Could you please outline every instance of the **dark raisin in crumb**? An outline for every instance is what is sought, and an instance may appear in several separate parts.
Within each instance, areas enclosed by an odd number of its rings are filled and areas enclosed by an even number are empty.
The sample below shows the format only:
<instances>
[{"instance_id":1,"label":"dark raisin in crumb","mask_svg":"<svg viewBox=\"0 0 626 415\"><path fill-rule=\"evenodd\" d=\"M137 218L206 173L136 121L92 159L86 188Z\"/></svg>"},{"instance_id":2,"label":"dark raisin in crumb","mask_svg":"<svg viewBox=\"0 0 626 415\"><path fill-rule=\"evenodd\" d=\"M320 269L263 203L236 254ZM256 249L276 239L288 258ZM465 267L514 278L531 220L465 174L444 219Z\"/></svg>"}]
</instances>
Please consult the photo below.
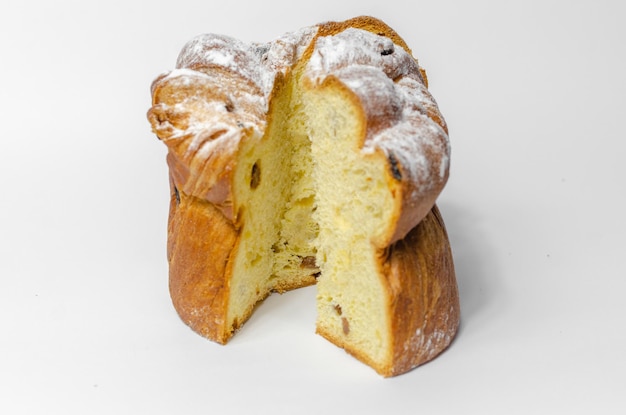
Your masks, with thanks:
<instances>
[{"instance_id":1,"label":"dark raisin in crumb","mask_svg":"<svg viewBox=\"0 0 626 415\"><path fill-rule=\"evenodd\" d=\"M348 335L350 331L349 323L347 319L344 317L342 317L342 325L343 333L346 335Z\"/></svg>"},{"instance_id":2,"label":"dark raisin in crumb","mask_svg":"<svg viewBox=\"0 0 626 415\"><path fill-rule=\"evenodd\" d=\"M302 268L315 268L316 266L316 260L315 256L307 256L302 258L300 266Z\"/></svg>"},{"instance_id":3,"label":"dark raisin in crumb","mask_svg":"<svg viewBox=\"0 0 626 415\"><path fill-rule=\"evenodd\" d=\"M251 174L250 187L251 189L255 189L259 186L261 178L261 170L259 165L259 161L256 161L252 167Z\"/></svg>"}]
</instances>

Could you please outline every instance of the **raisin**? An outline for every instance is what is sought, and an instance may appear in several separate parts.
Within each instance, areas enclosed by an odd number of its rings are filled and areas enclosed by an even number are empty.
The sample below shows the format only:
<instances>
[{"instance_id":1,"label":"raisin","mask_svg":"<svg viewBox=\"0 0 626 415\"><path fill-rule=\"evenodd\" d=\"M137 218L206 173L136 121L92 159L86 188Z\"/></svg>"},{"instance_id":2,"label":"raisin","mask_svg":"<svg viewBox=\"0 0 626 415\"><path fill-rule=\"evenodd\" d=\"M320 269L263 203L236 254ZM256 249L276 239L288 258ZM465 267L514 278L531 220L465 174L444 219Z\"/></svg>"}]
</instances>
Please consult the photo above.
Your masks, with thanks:
<instances>
[{"instance_id":1,"label":"raisin","mask_svg":"<svg viewBox=\"0 0 626 415\"><path fill-rule=\"evenodd\" d=\"M259 161L256 161L252 167L251 174L250 184L250 188L254 190L255 189L259 186L261 178L261 170L259 165Z\"/></svg>"},{"instance_id":2,"label":"raisin","mask_svg":"<svg viewBox=\"0 0 626 415\"><path fill-rule=\"evenodd\" d=\"M346 335L348 335L350 331L349 323L347 319L344 317L342 317L342 325L343 333Z\"/></svg>"},{"instance_id":3,"label":"raisin","mask_svg":"<svg viewBox=\"0 0 626 415\"><path fill-rule=\"evenodd\" d=\"M381 45L381 52L380 52L382 56L386 56L390 55L394 53L394 44L390 41L388 41Z\"/></svg>"},{"instance_id":4,"label":"raisin","mask_svg":"<svg viewBox=\"0 0 626 415\"><path fill-rule=\"evenodd\" d=\"M316 260L315 256L307 256L302 258L300 266L302 268L316 268Z\"/></svg>"},{"instance_id":5,"label":"raisin","mask_svg":"<svg viewBox=\"0 0 626 415\"><path fill-rule=\"evenodd\" d=\"M388 159L390 164L391 171L394 178L399 181L402 180L402 173L399 166L400 166L398 161L393 153L389 153Z\"/></svg>"},{"instance_id":6,"label":"raisin","mask_svg":"<svg viewBox=\"0 0 626 415\"><path fill-rule=\"evenodd\" d=\"M232 101L228 100L229 101L225 102L225 108L228 113L229 111L229 113L234 111L234 105Z\"/></svg>"}]
</instances>

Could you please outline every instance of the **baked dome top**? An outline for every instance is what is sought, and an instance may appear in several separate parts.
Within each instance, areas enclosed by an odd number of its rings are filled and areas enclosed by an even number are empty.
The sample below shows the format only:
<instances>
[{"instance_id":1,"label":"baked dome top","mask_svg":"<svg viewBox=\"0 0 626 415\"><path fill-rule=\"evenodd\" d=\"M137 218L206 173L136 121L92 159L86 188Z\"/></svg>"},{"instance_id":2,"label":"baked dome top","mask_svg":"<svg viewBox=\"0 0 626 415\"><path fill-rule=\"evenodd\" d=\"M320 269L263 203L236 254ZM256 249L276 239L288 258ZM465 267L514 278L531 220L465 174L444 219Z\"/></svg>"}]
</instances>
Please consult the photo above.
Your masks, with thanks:
<instances>
[{"instance_id":1,"label":"baked dome top","mask_svg":"<svg viewBox=\"0 0 626 415\"><path fill-rule=\"evenodd\" d=\"M396 230L390 242L403 238L430 210L448 178L450 150L446 124L428 88L425 73L400 37L380 21L370 18L357 18L341 23L325 23L286 34L270 42L248 44L224 35L206 34L195 37L184 46L178 58L176 68L156 79L152 87L154 100L149 115L155 134L169 146L168 162L176 187L187 193L217 205L229 219L233 219L231 183L234 157L243 136L264 134L276 84L300 67L303 81L316 86L332 80L339 81L361 101L367 128L361 132L363 153L382 152L387 157L394 178L400 182L403 202Z\"/></svg>"}]
</instances>

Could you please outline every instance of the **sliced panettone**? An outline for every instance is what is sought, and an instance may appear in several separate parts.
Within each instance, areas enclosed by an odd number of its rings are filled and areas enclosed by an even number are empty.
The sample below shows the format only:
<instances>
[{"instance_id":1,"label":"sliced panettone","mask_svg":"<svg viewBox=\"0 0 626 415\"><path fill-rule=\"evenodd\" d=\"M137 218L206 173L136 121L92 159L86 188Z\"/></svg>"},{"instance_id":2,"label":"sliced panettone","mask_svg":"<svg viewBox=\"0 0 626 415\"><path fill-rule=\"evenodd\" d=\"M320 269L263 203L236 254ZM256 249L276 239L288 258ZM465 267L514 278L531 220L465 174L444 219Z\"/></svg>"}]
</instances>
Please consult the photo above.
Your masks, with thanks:
<instances>
[{"instance_id":1,"label":"sliced panettone","mask_svg":"<svg viewBox=\"0 0 626 415\"><path fill-rule=\"evenodd\" d=\"M270 294L317 283L317 332L386 376L397 375L431 359L447 347L456 332L459 320L459 303L451 253L443 221L434 204L448 177L449 147L446 124L426 86L425 74L402 39L380 20L362 17L339 23L327 23L290 33L270 43L249 45L224 36L202 35L189 42L180 54L176 69L153 82L153 105L148 115L155 132L168 147L171 199L168 238L171 295L178 314L194 330L212 340L224 344L249 317L257 304Z\"/></svg>"}]
</instances>

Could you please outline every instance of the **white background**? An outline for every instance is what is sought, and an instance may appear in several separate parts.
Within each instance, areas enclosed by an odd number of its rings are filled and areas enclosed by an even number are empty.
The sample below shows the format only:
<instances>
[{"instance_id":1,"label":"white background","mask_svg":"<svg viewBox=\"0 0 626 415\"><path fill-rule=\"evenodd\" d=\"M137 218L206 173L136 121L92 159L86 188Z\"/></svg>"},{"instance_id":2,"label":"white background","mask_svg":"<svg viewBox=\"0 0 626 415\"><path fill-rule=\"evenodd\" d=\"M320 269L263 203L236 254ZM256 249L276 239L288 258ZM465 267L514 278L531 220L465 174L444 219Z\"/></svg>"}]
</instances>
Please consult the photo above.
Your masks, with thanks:
<instances>
[{"instance_id":1,"label":"white background","mask_svg":"<svg viewBox=\"0 0 626 415\"><path fill-rule=\"evenodd\" d=\"M337 414L490 414L626 414L625 189L626 35L623 1L427 1L363 0L267 1L8 1L0 5L0 412L4 414ZM439 201L452 242L462 305L462 327L451 348L433 362L394 379L384 379L314 333L314 287L270 298L226 347L213 344L193 333L178 318L168 298L165 247L168 194L165 146L154 137L145 116L150 103L149 86L158 73L172 69L181 46L196 33L218 32L249 41L268 41L287 31L328 20L343 20L363 13L382 18L404 37L429 74L431 88L449 124L453 151L451 178Z\"/></svg>"}]
</instances>

